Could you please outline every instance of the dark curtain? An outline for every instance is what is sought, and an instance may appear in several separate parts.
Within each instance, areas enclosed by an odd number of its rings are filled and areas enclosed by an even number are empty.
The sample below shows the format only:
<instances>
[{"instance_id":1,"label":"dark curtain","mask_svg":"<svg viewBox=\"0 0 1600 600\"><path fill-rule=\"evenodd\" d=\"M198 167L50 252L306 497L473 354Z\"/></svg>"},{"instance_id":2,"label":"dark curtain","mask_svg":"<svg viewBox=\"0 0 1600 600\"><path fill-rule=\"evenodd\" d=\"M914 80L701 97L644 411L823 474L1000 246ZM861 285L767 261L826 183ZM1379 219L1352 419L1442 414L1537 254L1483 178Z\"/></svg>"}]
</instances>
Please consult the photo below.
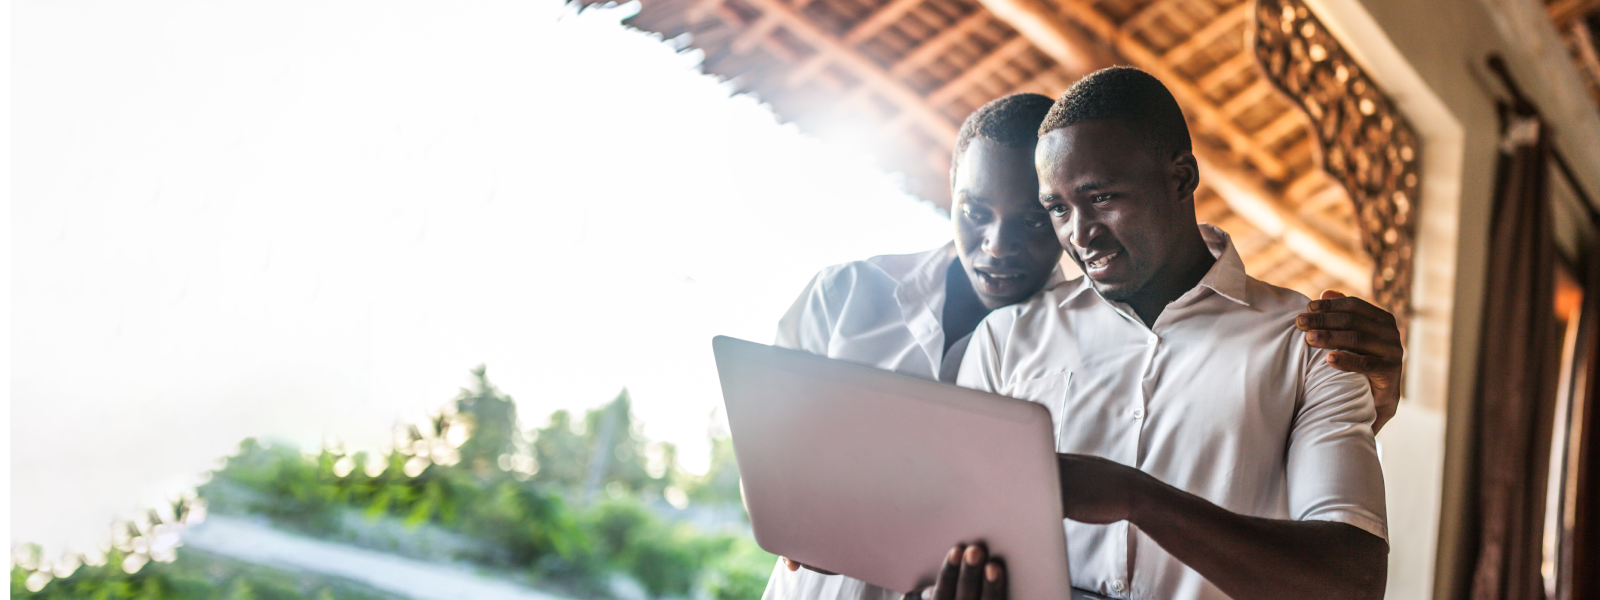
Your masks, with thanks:
<instances>
[{"instance_id":1,"label":"dark curtain","mask_svg":"<svg viewBox=\"0 0 1600 600\"><path fill-rule=\"evenodd\" d=\"M1563 565L1572 576L1557 596L1564 599L1600 598L1600 257L1592 254L1589 258L1578 345L1573 420L1572 425L1578 433L1578 443L1574 453L1567 459L1575 463L1572 471L1576 488L1573 500L1574 527L1564 546Z\"/></svg>"},{"instance_id":2,"label":"dark curtain","mask_svg":"<svg viewBox=\"0 0 1600 600\"><path fill-rule=\"evenodd\" d=\"M1555 249L1547 189L1549 145L1544 125L1525 107L1508 118L1499 176L1498 193L1492 219L1476 407L1477 559L1471 587L1472 600L1542 600L1541 541L1557 375L1552 370L1560 359L1560 335L1553 309Z\"/></svg>"}]
</instances>

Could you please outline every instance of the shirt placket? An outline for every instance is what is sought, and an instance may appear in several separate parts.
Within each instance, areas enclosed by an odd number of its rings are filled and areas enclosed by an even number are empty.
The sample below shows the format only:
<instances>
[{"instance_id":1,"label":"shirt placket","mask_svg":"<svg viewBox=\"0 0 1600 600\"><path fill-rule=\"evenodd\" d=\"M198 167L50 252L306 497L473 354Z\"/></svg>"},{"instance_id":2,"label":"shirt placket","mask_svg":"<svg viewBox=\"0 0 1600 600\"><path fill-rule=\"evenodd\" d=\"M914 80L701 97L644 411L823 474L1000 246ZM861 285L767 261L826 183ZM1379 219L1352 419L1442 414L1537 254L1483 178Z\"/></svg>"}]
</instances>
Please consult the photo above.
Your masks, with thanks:
<instances>
[{"instance_id":1,"label":"shirt placket","mask_svg":"<svg viewBox=\"0 0 1600 600\"><path fill-rule=\"evenodd\" d=\"M1140 353L1140 379L1139 392L1129 405L1122 408L1119 417L1126 420L1131 433L1121 443L1129 445L1125 449L1133 459L1133 466L1142 470L1145 457L1143 440L1146 434L1150 399L1158 380L1158 360L1162 347L1162 339L1155 329L1146 325L1131 308L1118 303L1116 308L1132 324L1137 326L1144 347ZM1137 527L1126 521L1119 523L1123 530L1121 540L1124 545L1121 555L1120 577L1111 582L1110 589L1117 597L1126 598L1138 595L1135 585L1135 568L1137 557Z\"/></svg>"},{"instance_id":2,"label":"shirt placket","mask_svg":"<svg viewBox=\"0 0 1600 600\"><path fill-rule=\"evenodd\" d=\"M1140 392L1127 412L1127 418L1133 421L1132 451L1137 469L1144 470L1145 450L1144 439L1147 434L1151 398L1159 380L1159 358L1163 349L1161 335L1153 328L1145 328L1145 348L1143 352L1143 369L1141 375ZM1124 522L1126 528L1124 541L1126 550L1125 586L1125 597L1141 596L1143 586L1136 586L1137 542L1138 528L1130 522Z\"/></svg>"}]
</instances>

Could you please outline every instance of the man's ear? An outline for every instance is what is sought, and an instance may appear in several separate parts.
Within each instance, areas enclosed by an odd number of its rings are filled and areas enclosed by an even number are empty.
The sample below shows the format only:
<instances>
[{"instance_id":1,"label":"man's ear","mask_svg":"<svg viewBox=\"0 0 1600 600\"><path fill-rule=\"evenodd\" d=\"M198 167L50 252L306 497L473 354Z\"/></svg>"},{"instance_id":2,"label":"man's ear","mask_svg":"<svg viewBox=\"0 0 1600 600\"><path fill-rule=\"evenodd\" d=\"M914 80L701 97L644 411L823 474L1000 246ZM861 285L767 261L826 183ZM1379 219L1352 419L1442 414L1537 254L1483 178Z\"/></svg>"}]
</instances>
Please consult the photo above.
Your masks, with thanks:
<instances>
[{"instance_id":1,"label":"man's ear","mask_svg":"<svg viewBox=\"0 0 1600 600\"><path fill-rule=\"evenodd\" d=\"M1174 153L1171 165L1171 174L1175 193L1180 200L1192 201L1199 184L1199 172L1197 162L1191 151L1180 151Z\"/></svg>"}]
</instances>

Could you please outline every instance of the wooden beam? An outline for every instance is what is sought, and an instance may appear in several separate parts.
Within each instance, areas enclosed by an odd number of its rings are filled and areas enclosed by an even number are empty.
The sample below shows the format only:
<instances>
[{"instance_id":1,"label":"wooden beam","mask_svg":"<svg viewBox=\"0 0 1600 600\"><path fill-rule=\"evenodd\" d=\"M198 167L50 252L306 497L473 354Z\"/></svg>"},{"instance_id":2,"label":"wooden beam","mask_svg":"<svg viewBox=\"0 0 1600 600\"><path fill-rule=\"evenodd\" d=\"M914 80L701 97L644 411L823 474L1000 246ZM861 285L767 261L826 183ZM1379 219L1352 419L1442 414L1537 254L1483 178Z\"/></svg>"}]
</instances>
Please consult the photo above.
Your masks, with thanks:
<instances>
[{"instance_id":1,"label":"wooden beam","mask_svg":"<svg viewBox=\"0 0 1600 600\"><path fill-rule=\"evenodd\" d=\"M1578 50L1580 62L1595 81L1600 82L1600 56L1597 52L1593 33L1585 22L1580 20L1573 23L1570 27L1571 34L1574 38Z\"/></svg>"},{"instance_id":2,"label":"wooden beam","mask_svg":"<svg viewBox=\"0 0 1600 600\"><path fill-rule=\"evenodd\" d=\"M1157 0L1140 9L1121 23L1121 27L1131 29L1142 29L1177 3L1176 0Z\"/></svg>"},{"instance_id":3,"label":"wooden beam","mask_svg":"<svg viewBox=\"0 0 1600 600\"><path fill-rule=\"evenodd\" d=\"M1121 29L1087 0L1055 0L1053 4L1063 10L1059 14L1042 0L979 0L993 13L1035 42L1037 46L1058 61L1076 60L1095 45L1065 23L1071 20L1109 43L1129 61L1161 80L1198 126L1222 139L1233 151L1246 156L1270 179L1281 179L1289 173L1281 160L1256 144L1251 136L1222 114L1206 96L1151 49ZM1079 53L1067 52L1057 56L1052 49L1075 48L1083 49ZM1110 60L1101 65L1114 64Z\"/></svg>"},{"instance_id":4,"label":"wooden beam","mask_svg":"<svg viewBox=\"0 0 1600 600\"><path fill-rule=\"evenodd\" d=\"M1270 96L1275 92L1275 88L1264 78L1257 78L1253 83L1236 93L1218 108L1220 113L1231 120Z\"/></svg>"},{"instance_id":5,"label":"wooden beam","mask_svg":"<svg viewBox=\"0 0 1600 600\"><path fill-rule=\"evenodd\" d=\"M1225 200L1232 211L1269 236L1278 240L1306 261L1349 285L1355 295L1369 295L1371 287L1372 266L1353 252L1313 228L1273 199L1273 195L1247 174L1233 167L1226 157L1215 156L1215 152L1197 145L1195 155L1200 168L1201 179Z\"/></svg>"},{"instance_id":6,"label":"wooden beam","mask_svg":"<svg viewBox=\"0 0 1600 600\"><path fill-rule=\"evenodd\" d=\"M846 46L842 42L813 23L780 0L748 0L766 15L771 14L780 19L786 29L827 57L832 62L849 70L866 85L872 86L911 117L941 144L952 144L957 134L957 126L931 108L919 94Z\"/></svg>"},{"instance_id":7,"label":"wooden beam","mask_svg":"<svg viewBox=\"0 0 1600 600\"><path fill-rule=\"evenodd\" d=\"M1302 203L1302 207L1318 212L1324 212L1331 209L1336 204L1346 204L1350 202L1348 194L1342 186L1330 181L1330 184L1313 193L1309 194Z\"/></svg>"},{"instance_id":8,"label":"wooden beam","mask_svg":"<svg viewBox=\"0 0 1600 600\"><path fill-rule=\"evenodd\" d=\"M745 53L757 45L761 44L779 23L778 19L772 12L765 12L745 29L728 45L732 51L740 54Z\"/></svg>"},{"instance_id":9,"label":"wooden beam","mask_svg":"<svg viewBox=\"0 0 1600 600\"><path fill-rule=\"evenodd\" d=\"M1223 83L1242 72L1256 67L1256 60L1251 52L1246 51L1232 57L1216 65L1209 71L1196 79L1195 87L1202 92L1208 92L1215 89Z\"/></svg>"},{"instance_id":10,"label":"wooden beam","mask_svg":"<svg viewBox=\"0 0 1600 600\"><path fill-rule=\"evenodd\" d=\"M1053 68L1049 68L1036 74L1027 80L1016 85L1006 92L1006 95L1025 92L1029 92L1032 87L1039 86L1047 90L1042 94L1054 97L1065 91L1070 85L1070 79L1062 76ZM1055 81L1056 85L1049 85L1051 80Z\"/></svg>"},{"instance_id":11,"label":"wooden beam","mask_svg":"<svg viewBox=\"0 0 1600 600\"><path fill-rule=\"evenodd\" d=\"M926 0L892 0L887 4L869 15L854 25L843 37L844 43L849 46L855 46L873 37L886 28L896 22L908 12L923 3Z\"/></svg>"},{"instance_id":12,"label":"wooden beam","mask_svg":"<svg viewBox=\"0 0 1600 600\"><path fill-rule=\"evenodd\" d=\"M1167 50L1161 57L1170 64L1177 65L1188 60L1197 52L1209 46L1225 34L1244 23L1250 15L1249 9L1254 6L1254 2L1241 2L1241 3L1221 13L1205 26L1180 43ZM1244 55L1249 55L1248 50Z\"/></svg>"},{"instance_id":13,"label":"wooden beam","mask_svg":"<svg viewBox=\"0 0 1600 600\"><path fill-rule=\"evenodd\" d=\"M889 71L892 76L902 77L927 64L942 55L957 43L967 39L979 28L991 21L992 17L987 11L977 10L953 25L930 38L909 52L892 66Z\"/></svg>"},{"instance_id":14,"label":"wooden beam","mask_svg":"<svg viewBox=\"0 0 1600 600\"><path fill-rule=\"evenodd\" d=\"M1048 43L1036 44L1041 48L1092 47L1083 36L1064 24L1062 17L1075 20L1114 45L1129 59L1163 81L1186 110L1212 125L1234 150L1250 154L1253 158L1264 153L1250 136L1219 114L1216 108L1152 51L1130 37L1084 0L1056 0L1070 14L1058 15L1040 0L980 0L984 5L1030 39L1049 38ZM1203 143L1195 144L1194 152L1202 174L1202 181L1220 195L1234 212L1268 235L1279 240L1303 258L1364 293L1370 289L1370 268L1352 252L1308 225L1274 199L1275 195L1262 184L1259 178L1233 165L1237 162ZM1274 160L1257 162L1265 170L1276 170L1279 178L1288 171L1280 162Z\"/></svg>"},{"instance_id":15,"label":"wooden beam","mask_svg":"<svg viewBox=\"0 0 1600 600\"><path fill-rule=\"evenodd\" d=\"M993 76L995 71L1009 61L1033 47L1032 43L1024 36L1017 36L997 47L978 61L928 95L928 103L933 106L941 106L970 90L973 85L986 78Z\"/></svg>"},{"instance_id":16,"label":"wooden beam","mask_svg":"<svg viewBox=\"0 0 1600 600\"><path fill-rule=\"evenodd\" d=\"M880 33L884 29L896 22L908 12L927 0L892 0L889 4L872 13L854 25L842 38L844 44L852 48ZM792 70L785 82L791 87L802 85L828 65L827 58L819 55L810 58Z\"/></svg>"},{"instance_id":17,"label":"wooden beam","mask_svg":"<svg viewBox=\"0 0 1600 600\"><path fill-rule=\"evenodd\" d=\"M1284 189L1284 196L1291 198L1306 198L1310 196L1316 191L1329 184L1338 185L1329 174L1320 168L1314 168L1295 178Z\"/></svg>"},{"instance_id":18,"label":"wooden beam","mask_svg":"<svg viewBox=\"0 0 1600 600\"><path fill-rule=\"evenodd\" d=\"M1105 51L1100 45L1059 20L1061 16L1040 0L980 0L981 4L998 18L1018 31L1021 35L1070 72L1081 76L1109 64L1114 64L1115 58Z\"/></svg>"},{"instance_id":19,"label":"wooden beam","mask_svg":"<svg viewBox=\"0 0 1600 600\"><path fill-rule=\"evenodd\" d=\"M1256 132L1256 137L1270 147L1277 145L1295 131L1309 127L1304 114L1299 108L1291 106L1279 116L1268 123Z\"/></svg>"},{"instance_id":20,"label":"wooden beam","mask_svg":"<svg viewBox=\"0 0 1600 600\"><path fill-rule=\"evenodd\" d=\"M1600 0L1556 0L1547 6L1548 13L1558 30L1565 29L1571 21L1577 20L1592 12L1600 9Z\"/></svg>"}]
</instances>

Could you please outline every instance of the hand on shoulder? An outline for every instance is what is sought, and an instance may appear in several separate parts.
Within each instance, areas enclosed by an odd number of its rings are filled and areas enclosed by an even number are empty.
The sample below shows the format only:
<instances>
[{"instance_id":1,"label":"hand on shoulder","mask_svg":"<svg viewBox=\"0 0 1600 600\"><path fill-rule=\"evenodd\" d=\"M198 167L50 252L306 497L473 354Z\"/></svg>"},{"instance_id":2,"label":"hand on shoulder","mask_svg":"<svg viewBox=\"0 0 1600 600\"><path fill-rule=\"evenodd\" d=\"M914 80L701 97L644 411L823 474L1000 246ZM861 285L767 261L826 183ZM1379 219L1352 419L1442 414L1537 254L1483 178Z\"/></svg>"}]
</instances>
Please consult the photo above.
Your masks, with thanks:
<instances>
[{"instance_id":1,"label":"hand on shoulder","mask_svg":"<svg viewBox=\"0 0 1600 600\"><path fill-rule=\"evenodd\" d=\"M1375 434L1396 414L1402 390L1404 351L1396 319L1390 312L1359 298L1346 296L1339 291L1324 291L1320 299L1309 302L1306 312L1297 316L1296 327L1305 333L1306 344L1331 350L1326 360L1334 368L1367 376L1377 408L1377 418L1373 426Z\"/></svg>"}]
</instances>

